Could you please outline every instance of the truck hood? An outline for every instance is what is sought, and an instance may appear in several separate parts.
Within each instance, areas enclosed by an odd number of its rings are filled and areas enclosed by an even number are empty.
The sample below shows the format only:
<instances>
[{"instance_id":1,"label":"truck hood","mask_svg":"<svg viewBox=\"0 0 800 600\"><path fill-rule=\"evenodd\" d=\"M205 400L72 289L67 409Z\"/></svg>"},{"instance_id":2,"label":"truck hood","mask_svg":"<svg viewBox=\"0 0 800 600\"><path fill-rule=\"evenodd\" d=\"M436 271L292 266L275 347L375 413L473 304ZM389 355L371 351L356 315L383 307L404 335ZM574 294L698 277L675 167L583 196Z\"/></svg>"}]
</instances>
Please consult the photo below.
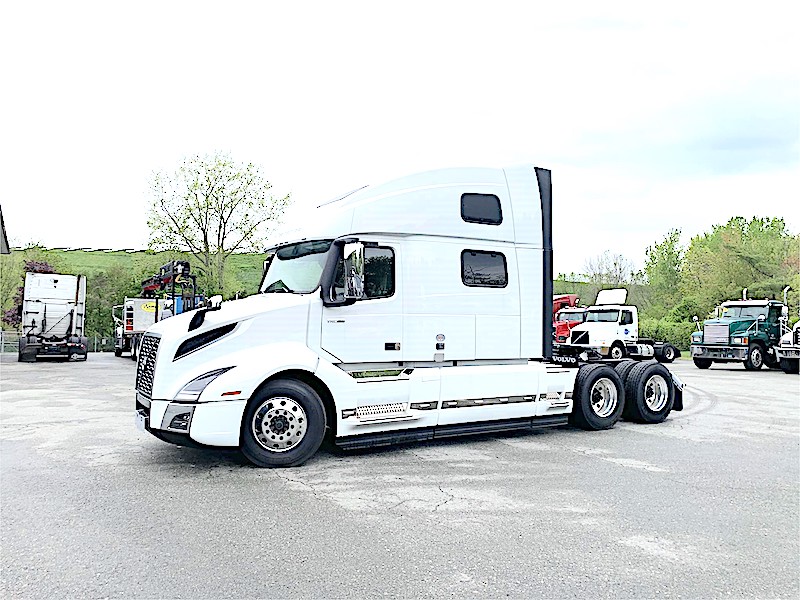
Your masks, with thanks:
<instances>
[{"instance_id":1,"label":"truck hood","mask_svg":"<svg viewBox=\"0 0 800 600\"><path fill-rule=\"evenodd\" d=\"M188 332L189 324L197 311L190 311L161 321L148 328L148 332L170 337L187 337L187 334L195 335L201 332L221 326L245 320L254 316L302 305L308 305L308 295L284 293L270 293L250 296L244 299L223 302L219 310L206 311L203 323L198 329Z\"/></svg>"},{"instance_id":2,"label":"truck hood","mask_svg":"<svg viewBox=\"0 0 800 600\"><path fill-rule=\"evenodd\" d=\"M749 329L754 323L756 319L744 319L738 318L736 319L712 319L704 321L704 326L709 325L727 325L729 329L730 334L734 334L739 332L743 332Z\"/></svg>"},{"instance_id":3,"label":"truck hood","mask_svg":"<svg viewBox=\"0 0 800 600\"><path fill-rule=\"evenodd\" d=\"M589 331L589 343L595 345L608 345L616 339L619 326L616 322L611 323L595 322L583 323L576 326L571 329L570 335L574 336L576 332Z\"/></svg>"}]
</instances>

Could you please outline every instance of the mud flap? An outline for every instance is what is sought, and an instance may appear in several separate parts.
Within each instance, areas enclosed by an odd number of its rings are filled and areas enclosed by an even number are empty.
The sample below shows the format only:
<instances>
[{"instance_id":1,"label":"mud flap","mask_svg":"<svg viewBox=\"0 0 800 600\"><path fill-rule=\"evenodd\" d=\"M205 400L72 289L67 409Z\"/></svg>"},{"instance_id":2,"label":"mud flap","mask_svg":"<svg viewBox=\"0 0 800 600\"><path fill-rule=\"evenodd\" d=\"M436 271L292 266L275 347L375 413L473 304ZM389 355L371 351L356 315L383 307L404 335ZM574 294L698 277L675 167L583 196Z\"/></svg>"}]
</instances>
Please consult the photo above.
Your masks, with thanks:
<instances>
[{"instance_id":1,"label":"mud flap","mask_svg":"<svg viewBox=\"0 0 800 600\"><path fill-rule=\"evenodd\" d=\"M671 373L672 377L672 382L675 396L672 410L678 411L682 411L684 406L683 403L683 389L686 385L673 373Z\"/></svg>"}]
</instances>

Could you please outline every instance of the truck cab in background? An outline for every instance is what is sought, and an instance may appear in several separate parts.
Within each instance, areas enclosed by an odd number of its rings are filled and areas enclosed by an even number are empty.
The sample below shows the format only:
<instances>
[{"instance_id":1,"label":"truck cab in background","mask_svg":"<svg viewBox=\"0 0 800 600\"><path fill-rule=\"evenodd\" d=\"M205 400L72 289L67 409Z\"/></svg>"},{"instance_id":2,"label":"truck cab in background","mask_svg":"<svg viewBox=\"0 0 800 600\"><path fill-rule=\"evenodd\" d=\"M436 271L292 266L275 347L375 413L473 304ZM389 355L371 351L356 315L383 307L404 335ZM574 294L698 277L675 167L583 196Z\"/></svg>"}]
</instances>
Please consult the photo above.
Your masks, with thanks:
<instances>
[{"instance_id":1,"label":"truck cab in background","mask_svg":"<svg viewBox=\"0 0 800 600\"><path fill-rule=\"evenodd\" d=\"M798 374L800 371L800 320L794 324L791 331L786 331L782 336L779 345L776 350L778 355L780 367L786 374Z\"/></svg>"},{"instance_id":2,"label":"truck cab in background","mask_svg":"<svg viewBox=\"0 0 800 600\"><path fill-rule=\"evenodd\" d=\"M28 272L25 276L23 293L21 335L19 342L18 361L23 362L35 362L39 359L65 358L74 361L86 361L88 354L88 341L85 334L86 298L86 277L82 275L68 275L53 273L38 273Z\"/></svg>"},{"instance_id":3,"label":"truck cab in background","mask_svg":"<svg viewBox=\"0 0 800 600\"><path fill-rule=\"evenodd\" d=\"M554 321L554 336L556 344L562 344L567 342L569 338L571 330L576 326L586 321L587 307L571 306L573 307L563 308L556 313Z\"/></svg>"},{"instance_id":4,"label":"truck cab in background","mask_svg":"<svg viewBox=\"0 0 800 600\"><path fill-rule=\"evenodd\" d=\"M638 310L636 306L625 304L627 297L627 290L623 288L599 290L594 306L587 307L584 322L573 327L566 343L558 348L563 354L574 355L584 352L597 354L602 358L618 361L628 357L636 359L647 359L654 358L661 362L671 362L680 355L679 350L670 343L639 337L639 327Z\"/></svg>"},{"instance_id":5,"label":"truck cab in background","mask_svg":"<svg viewBox=\"0 0 800 600\"><path fill-rule=\"evenodd\" d=\"M766 364L769 368L780 369L779 356L776 352L782 335L786 331L784 318L788 313L788 308L783 302L776 300L750 300L744 299L724 302L717 310L717 318L705 320L701 330L698 318L694 317L699 329L692 334L690 349L694 365L701 369L707 369L715 362L741 362L747 370L757 370Z\"/></svg>"}]
</instances>

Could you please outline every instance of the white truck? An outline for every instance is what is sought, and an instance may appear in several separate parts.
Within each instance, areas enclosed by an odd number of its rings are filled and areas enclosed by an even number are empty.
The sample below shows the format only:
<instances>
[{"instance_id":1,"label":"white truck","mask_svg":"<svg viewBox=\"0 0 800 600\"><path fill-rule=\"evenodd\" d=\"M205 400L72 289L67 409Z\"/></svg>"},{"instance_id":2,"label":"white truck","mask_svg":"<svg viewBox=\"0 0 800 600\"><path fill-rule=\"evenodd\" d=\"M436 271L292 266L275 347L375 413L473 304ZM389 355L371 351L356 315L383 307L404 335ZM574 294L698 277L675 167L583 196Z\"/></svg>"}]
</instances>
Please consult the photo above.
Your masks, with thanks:
<instances>
[{"instance_id":1,"label":"white truck","mask_svg":"<svg viewBox=\"0 0 800 600\"><path fill-rule=\"evenodd\" d=\"M74 361L87 359L88 341L85 335L86 293L86 278L81 275L69 275L50 273L38 273L28 272L25 277L23 293L21 333L18 357L19 362L35 362L39 359L64 358Z\"/></svg>"},{"instance_id":2,"label":"white truck","mask_svg":"<svg viewBox=\"0 0 800 600\"><path fill-rule=\"evenodd\" d=\"M655 359L661 362L670 363L680 356L680 352L674 345L639 336L638 310L636 306L625 304L627 297L627 290L623 288L600 290L597 295L595 304L587 309L584 322L572 328L568 342L558 347L561 353L567 355L576 355L582 352L593 352L604 358L619 360L629 357L635 359Z\"/></svg>"},{"instance_id":3,"label":"white truck","mask_svg":"<svg viewBox=\"0 0 800 600\"><path fill-rule=\"evenodd\" d=\"M166 314L171 316L172 314L164 299L148 298L130 298L126 297L121 305L112 306L112 315L115 325L115 344L114 348L115 356L120 357L123 352L129 352L132 359L136 360L137 350L142 334L151 326Z\"/></svg>"},{"instance_id":4,"label":"white truck","mask_svg":"<svg viewBox=\"0 0 800 600\"><path fill-rule=\"evenodd\" d=\"M259 295L224 303L213 298L205 308L159 322L143 335L136 377L136 426L165 441L183 445L238 447L253 464L269 467L300 465L315 453L327 433L338 447L348 449L469 434L572 424L590 430L611 428L623 414L634 421L653 423L682 408L682 383L656 361L637 363L622 380L610 365L552 361L552 266L550 170L529 167L445 169L410 176L360 190L317 208L300 231L290 232L269 251Z\"/></svg>"},{"instance_id":5,"label":"white truck","mask_svg":"<svg viewBox=\"0 0 800 600\"><path fill-rule=\"evenodd\" d=\"M789 332L788 331L781 336L780 343L776 348L776 353L779 360L780 367L786 374L798 374L800 371L800 321L798 321Z\"/></svg>"}]
</instances>

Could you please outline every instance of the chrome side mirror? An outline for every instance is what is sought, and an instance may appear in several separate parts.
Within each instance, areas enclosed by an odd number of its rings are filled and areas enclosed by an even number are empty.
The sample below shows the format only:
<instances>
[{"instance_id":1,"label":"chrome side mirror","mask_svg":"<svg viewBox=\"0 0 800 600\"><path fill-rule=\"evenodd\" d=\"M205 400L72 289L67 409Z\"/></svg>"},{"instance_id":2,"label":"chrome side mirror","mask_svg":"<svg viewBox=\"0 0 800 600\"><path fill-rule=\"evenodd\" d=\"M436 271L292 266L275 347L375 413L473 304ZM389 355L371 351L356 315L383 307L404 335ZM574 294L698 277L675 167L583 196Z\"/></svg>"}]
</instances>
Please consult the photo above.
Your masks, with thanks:
<instances>
[{"instance_id":1,"label":"chrome side mirror","mask_svg":"<svg viewBox=\"0 0 800 600\"><path fill-rule=\"evenodd\" d=\"M345 299L352 299L357 300L363 298L364 292L364 274L365 270L364 249L364 245L359 242L345 244L343 251L345 279Z\"/></svg>"}]
</instances>

